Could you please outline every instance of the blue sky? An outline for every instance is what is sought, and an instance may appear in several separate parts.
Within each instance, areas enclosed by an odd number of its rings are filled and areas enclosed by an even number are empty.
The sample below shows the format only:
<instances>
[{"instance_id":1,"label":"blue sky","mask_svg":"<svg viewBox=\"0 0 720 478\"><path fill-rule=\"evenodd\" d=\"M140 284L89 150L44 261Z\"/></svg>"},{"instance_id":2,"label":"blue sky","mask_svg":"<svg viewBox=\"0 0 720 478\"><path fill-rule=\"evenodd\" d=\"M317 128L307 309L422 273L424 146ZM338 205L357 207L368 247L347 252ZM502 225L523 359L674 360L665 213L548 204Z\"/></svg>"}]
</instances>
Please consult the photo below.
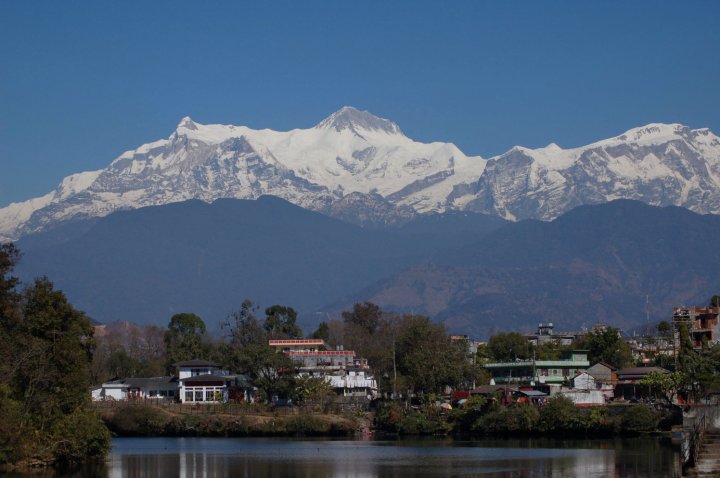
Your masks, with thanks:
<instances>
[{"instance_id":1,"label":"blue sky","mask_svg":"<svg viewBox=\"0 0 720 478\"><path fill-rule=\"evenodd\" d=\"M0 206L46 193L70 173L105 167L123 151L170 134L183 115L204 123L228 123L281 130L311 126L344 105L352 105L397 122L408 136L421 141L451 141L466 153L488 157L505 151L516 144L537 148L553 141L564 147L579 146L651 122L680 122L695 128L708 127L720 135L720 1L485 2L380 2L320 1L294 2L16 2L0 3Z\"/></svg>"}]
</instances>

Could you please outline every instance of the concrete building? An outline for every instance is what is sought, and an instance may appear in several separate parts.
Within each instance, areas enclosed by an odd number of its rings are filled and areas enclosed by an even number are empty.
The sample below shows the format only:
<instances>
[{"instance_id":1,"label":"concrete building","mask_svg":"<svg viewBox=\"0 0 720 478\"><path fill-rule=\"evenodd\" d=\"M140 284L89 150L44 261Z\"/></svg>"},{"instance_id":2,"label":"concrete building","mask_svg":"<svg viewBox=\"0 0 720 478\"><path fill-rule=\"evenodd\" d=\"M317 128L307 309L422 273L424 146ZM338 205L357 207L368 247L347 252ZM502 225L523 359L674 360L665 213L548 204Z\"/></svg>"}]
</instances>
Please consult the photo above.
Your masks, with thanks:
<instances>
[{"instance_id":1,"label":"concrete building","mask_svg":"<svg viewBox=\"0 0 720 478\"><path fill-rule=\"evenodd\" d=\"M561 360L518 360L510 362L488 363L483 366L491 373L494 384L517 384L524 385L555 384L567 383L579 373L588 369L590 365L586 350L574 350L565 353Z\"/></svg>"},{"instance_id":2,"label":"concrete building","mask_svg":"<svg viewBox=\"0 0 720 478\"><path fill-rule=\"evenodd\" d=\"M548 343L554 343L558 345L572 345L574 342L582 333L565 332L557 333L554 330L554 323L539 323L538 326L537 332L533 334L525 334L525 336L534 346L542 345Z\"/></svg>"},{"instance_id":3,"label":"concrete building","mask_svg":"<svg viewBox=\"0 0 720 478\"><path fill-rule=\"evenodd\" d=\"M296 365L296 372L298 376L309 377L320 377L327 380L340 396L374 396L377 392L377 383L372 374L365 359L357 358L355 352L351 350L344 350L341 345L334 350L326 350L326 345L322 339L300 339L296 340L270 340L268 345L288 355Z\"/></svg>"},{"instance_id":4,"label":"concrete building","mask_svg":"<svg viewBox=\"0 0 720 478\"><path fill-rule=\"evenodd\" d=\"M720 338L720 307L677 307L673 309L673 325L675 330L678 331L681 325L685 325L689 331L691 339L695 348L700 349L704 343L713 344L717 343Z\"/></svg>"}]
</instances>

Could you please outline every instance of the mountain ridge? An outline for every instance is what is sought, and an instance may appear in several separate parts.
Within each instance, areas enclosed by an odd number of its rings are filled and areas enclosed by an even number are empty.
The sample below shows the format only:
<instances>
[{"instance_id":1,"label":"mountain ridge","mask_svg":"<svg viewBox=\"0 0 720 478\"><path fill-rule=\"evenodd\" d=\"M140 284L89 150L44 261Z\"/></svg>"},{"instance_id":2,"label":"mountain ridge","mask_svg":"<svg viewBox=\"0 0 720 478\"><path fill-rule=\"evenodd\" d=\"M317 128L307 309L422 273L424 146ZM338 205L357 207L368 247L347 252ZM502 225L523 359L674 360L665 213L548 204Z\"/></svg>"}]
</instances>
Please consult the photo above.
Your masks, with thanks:
<instances>
[{"instance_id":1,"label":"mountain ridge","mask_svg":"<svg viewBox=\"0 0 720 478\"><path fill-rule=\"evenodd\" d=\"M57 188L46 195L0 209L0 240L12 240L68 220L104 216L114 211L195 199L210 202L221 198L254 199L266 194L280 197L302 207L362 225L402 223L419 214L457 210L497 215L512 221L530 218L550 220L580 205L602 203L621 198L634 199L655 205L677 205L701 213L720 212L720 139L707 128L691 129L684 125L654 123L629 130L620 135L575 148L564 149L553 143L543 148L531 149L517 146L503 154L487 159L466 155L452 143L420 143L405 136L396 123L350 107L344 107L311 128L282 132L231 125L204 125L184 116L170 136L122 153L104 169L73 174L65 178Z\"/></svg>"}]
</instances>

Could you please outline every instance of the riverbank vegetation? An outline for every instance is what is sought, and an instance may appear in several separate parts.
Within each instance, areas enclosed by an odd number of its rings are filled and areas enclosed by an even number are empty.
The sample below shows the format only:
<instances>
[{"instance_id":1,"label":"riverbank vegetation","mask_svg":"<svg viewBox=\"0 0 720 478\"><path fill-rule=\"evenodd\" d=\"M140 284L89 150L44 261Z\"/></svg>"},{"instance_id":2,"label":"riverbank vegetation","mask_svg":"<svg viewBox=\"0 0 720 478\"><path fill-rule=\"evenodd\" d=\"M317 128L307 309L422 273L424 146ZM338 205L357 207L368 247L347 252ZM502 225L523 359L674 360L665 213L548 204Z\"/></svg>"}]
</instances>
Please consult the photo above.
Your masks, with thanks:
<instances>
[{"instance_id":1,"label":"riverbank vegetation","mask_svg":"<svg viewBox=\"0 0 720 478\"><path fill-rule=\"evenodd\" d=\"M514 404L510 406L501 406L480 396L470 398L462 407L447 411L435 405L406 407L397 402L387 402L380 405L376 414L377 428L380 432L401 435L430 435L449 434L459 436L525 436L532 435L555 436L631 436L641 433L659 431L672 421L671 410L662 412L643 404L612 405L582 408L575 406L571 400L561 396L552 397L541 407L530 404Z\"/></svg>"},{"instance_id":2,"label":"riverbank vegetation","mask_svg":"<svg viewBox=\"0 0 720 478\"><path fill-rule=\"evenodd\" d=\"M54 290L52 282L45 278L38 279L22 291L18 291L18 281L10 275L20 254L13 245L0 245L0 466L19 466L71 465L95 458L103 458L109 449L110 433L89 406L90 366L94 344L92 327L87 317L69 304L62 292Z\"/></svg>"},{"instance_id":3,"label":"riverbank vegetation","mask_svg":"<svg viewBox=\"0 0 720 478\"><path fill-rule=\"evenodd\" d=\"M247 405L239 409L235 407L222 407L209 413L202 410L180 407L173 409L140 403L128 403L100 410L100 415L110 430L117 436L195 436L218 437L299 436L348 436L354 434L358 426L357 416L350 415L315 413L306 410L290 409L279 411L268 410L260 406Z\"/></svg>"}]
</instances>

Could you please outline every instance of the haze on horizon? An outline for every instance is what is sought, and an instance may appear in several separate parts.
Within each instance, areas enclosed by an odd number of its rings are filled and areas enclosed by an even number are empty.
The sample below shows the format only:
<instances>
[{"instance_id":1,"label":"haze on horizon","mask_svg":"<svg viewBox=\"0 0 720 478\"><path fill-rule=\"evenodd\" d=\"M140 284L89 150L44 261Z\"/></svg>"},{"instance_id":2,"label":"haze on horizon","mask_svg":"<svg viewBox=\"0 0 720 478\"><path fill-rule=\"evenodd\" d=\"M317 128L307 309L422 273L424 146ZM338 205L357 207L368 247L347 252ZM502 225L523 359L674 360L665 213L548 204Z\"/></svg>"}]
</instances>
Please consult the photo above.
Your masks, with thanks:
<instances>
[{"instance_id":1,"label":"haze on horizon","mask_svg":"<svg viewBox=\"0 0 720 478\"><path fill-rule=\"evenodd\" d=\"M679 123L720 132L720 59L714 54L720 46L720 2L604 2L595 4L518 2L457 2L445 7L434 2L339 4L324 1L310 5L285 2L262 5L223 2L208 4L157 2L148 5L101 2L52 3L48 2L8 2L0 19L0 165L0 207L47 193L70 173L103 168L124 151L168 135L186 114L201 123L223 123L281 130L314 125L343 105L351 105L396 122L408 136L418 141L450 141L469 155L494 156L515 146L540 147L553 142L567 148L613 136L651 122Z\"/></svg>"}]
</instances>

